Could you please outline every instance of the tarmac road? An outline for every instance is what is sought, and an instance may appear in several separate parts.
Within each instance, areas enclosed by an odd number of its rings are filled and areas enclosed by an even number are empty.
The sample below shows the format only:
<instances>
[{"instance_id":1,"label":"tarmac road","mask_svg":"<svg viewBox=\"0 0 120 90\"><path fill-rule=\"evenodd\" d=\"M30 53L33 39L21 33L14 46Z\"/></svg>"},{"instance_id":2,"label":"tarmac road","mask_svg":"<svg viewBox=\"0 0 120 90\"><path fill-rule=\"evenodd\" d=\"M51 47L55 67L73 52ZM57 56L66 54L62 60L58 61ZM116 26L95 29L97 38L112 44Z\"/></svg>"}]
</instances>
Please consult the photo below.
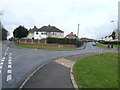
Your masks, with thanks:
<instances>
[{"instance_id":1,"label":"tarmac road","mask_svg":"<svg viewBox=\"0 0 120 90\"><path fill-rule=\"evenodd\" d=\"M53 61L54 60L58 58L65 57L71 55L79 54L83 53L92 52L99 52L103 51L101 52L107 51L96 46L93 46L92 43L88 43L86 44L86 48L82 50L73 50L69 51L65 50L60 51L58 50L40 50L32 49L17 47L16 47L13 42L10 46L10 43L12 42L6 41L4 41L3 44L2 50L3 50L2 54L4 63L3 62L2 73L2 87L5 88L18 88L27 77L37 68L47 62ZM9 49L8 47L9 45ZM6 56L5 54L6 52Z\"/></svg>"}]
</instances>

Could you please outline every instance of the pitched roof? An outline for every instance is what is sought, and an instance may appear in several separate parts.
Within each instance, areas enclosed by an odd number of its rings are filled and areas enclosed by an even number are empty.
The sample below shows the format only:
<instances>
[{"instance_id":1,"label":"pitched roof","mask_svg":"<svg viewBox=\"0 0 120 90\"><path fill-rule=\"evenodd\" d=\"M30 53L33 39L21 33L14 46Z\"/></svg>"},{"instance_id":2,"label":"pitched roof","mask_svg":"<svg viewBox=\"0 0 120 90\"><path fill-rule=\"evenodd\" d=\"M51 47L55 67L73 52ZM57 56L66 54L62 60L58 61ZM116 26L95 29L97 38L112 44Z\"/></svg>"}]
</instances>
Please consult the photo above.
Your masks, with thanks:
<instances>
[{"instance_id":1,"label":"pitched roof","mask_svg":"<svg viewBox=\"0 0 120 90\"><path fill-rule=\"evenodd\" d=\"M33 29L30 28L29 33L35 33L33 32L38 31L38 29L35 25Z\"/></svg>"},{"instance_id":2,"label":"pitched roof","mask_svg":"<svg viewBox=\"0 0 120 90\"><path fill-rule=\"evenodd\" d=\"M50 32L63 32L61 33L65 32L59 29L54 26L53 26L47 25L49 26L44 26L37 30L39 31L43 32L41 31Z\"/></svg>"},{"instance_id":3,"label":"pitched roof","mask_svg":"<svg viewBox=\"0 0 120 90\"><path fill-rule=\"evenodd\" d=\"M75 33L74 35L72 31L70 34L66 35L66 37L77 37Z\"/></svg>"}]
</instances>

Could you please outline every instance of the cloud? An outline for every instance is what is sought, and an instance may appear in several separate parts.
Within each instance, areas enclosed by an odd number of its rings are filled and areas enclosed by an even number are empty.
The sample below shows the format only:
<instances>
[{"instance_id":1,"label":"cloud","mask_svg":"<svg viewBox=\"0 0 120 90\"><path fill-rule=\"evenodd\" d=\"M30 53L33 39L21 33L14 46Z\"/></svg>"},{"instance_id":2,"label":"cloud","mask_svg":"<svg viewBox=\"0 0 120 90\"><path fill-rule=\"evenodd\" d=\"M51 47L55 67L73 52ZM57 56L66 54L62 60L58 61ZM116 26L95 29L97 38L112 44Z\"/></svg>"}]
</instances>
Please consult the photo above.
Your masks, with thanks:
<instances>
[{"instance_id":1,"label":"cloud","mask_svg":"<svg viewBox=\"0 0 120 90\"><path fill-rule=\"evenodd\" d=\"M100 38L113 30L116 26L115 22L113 27L110 22L112 20L117 20L117 8L118 0L75 0L1 0L0 6L0 10L4 11L4 15L2 17L2 22L5 28L6 27L10 32L11 30L11 35L14 28L19 25L23 25L29 29L35 25L39 27L39 28L43 26L43 25L47 25L50 24L55 26L65 31L65 35L71 32L77 33L77 25L79 22L80 26L80 32L79 36L81 37L88 36L86 37L96 38Z\"/></svg>"}]
</instances>

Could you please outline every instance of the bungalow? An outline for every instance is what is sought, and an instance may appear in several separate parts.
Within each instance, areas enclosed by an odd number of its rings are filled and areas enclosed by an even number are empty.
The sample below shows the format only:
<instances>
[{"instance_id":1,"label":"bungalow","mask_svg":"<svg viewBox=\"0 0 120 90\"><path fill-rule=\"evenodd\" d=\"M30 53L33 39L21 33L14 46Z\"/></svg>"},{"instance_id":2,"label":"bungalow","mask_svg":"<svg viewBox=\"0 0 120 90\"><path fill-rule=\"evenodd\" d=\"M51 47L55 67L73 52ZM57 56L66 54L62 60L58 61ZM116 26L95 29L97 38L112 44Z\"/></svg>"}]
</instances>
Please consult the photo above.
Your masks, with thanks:
<instances>
[{"instance_id":1,"label":"bungalow","mask_svg":"<svg viewBox=\"0 0 120 90\"><path fill-rule=\"evenodd\" d=\"M47 25L49 26L44 26L39 29L38 29L35 25L34 28L29 30L29 34L28 34L27 38L32 39L44 39L48 37L59 38L64 38L64 31L60 30L54 26Z\"/></svg>"}]
</instances>

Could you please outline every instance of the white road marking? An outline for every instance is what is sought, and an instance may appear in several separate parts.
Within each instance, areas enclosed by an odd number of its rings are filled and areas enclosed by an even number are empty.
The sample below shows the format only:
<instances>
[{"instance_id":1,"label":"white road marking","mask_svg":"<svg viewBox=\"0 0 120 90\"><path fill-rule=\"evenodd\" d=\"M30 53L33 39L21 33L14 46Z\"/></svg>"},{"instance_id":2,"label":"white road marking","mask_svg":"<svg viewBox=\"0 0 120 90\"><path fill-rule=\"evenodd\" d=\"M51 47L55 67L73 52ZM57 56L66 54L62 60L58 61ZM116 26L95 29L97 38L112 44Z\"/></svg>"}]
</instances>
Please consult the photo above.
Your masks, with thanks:
<instances>
[{"instance_id":1,"label":"white road marking","mask_svg":"<svg viewBox=\"0 0 120 90\"><path fill-rule=\"evenodd\" d=\"M0 75L2 73L1 69L0 71Z\"/></svg>"},{"instance_id":2,"label":"white road marking","mask_svg":"<svg viewBox=\"0 0 120 90\"><path fill-rule=\"evenodd\" d=\"M13 64L10 62L8 62L8 64Z\"/></svg>"},{"instance_id":3,"label":"white road marking","mask_svg":"<svg viewBox=\"0 0 120 90\"><path fill-rule=\"evenodd\" d=\"M5 52L5 57L7 55Z\"/></svg>"},{"instance_id":4,"label":"white road marking","mask_svg":"<svg viewBox=\"0 0 120 90\"><path fill-rule=\"evenodd\" d=\"M4 62L4 59L0 60L3 62Z\"/></svg>"},{"instance_id":5,"label":"white road marking","mask_svg":"<svg viewBox=\"0 0 120 90\"><path fill-rule=\"evenodd\" d=\"M2 70L2 66L0 66L0 70Z\"/></svg>"},{"instance_id":6,"label":"white road marking","mask_svg":"<svg viewBox=\"0 0 120 90\"><path fill-rule=\"evenodd\" d=\"M0 65L3 65L3 62L1 62Z\"/></svg>"},{"instance_id":7,"label":"white road marking","mask_svg":"<svg viewBox=\"0 0 120 90\"><path fill-rule=\"evenodd\" d=\"M7 52L9 48L8 46L7 48L4 55L5 57L7 54Z\"/></svg>"},{"instance_id":8,"label":"white road marking","mask_svg":"<svg viewBox=\"0 0 120 90\"><path fill-rule=\"evenodd\" d=\"M8 54L11 56L11 53Z\"/></svg>"},{"instance_id":9,"label":"white road marking","mask_svg":"<svg viewBox=\"0 0 120 90\"><path fill-rule=\"evenodd\" d=\"M7 81L8 81L12 80L12 75L7 75Z\"/></svg>"},{"instance_id":10,"label":"white road marking","mask_svg":"<svg viewBox=\"0 0 120 90\"><path fill-rule=\"evenodd\" d=\"M4 60L5 58L6 57L1 58Z\"/></svg>"},{"instance_id":11,"label":"white road marking","mask_svg":"<svg viewBox=\"0 0 120 90\"><path fill-rule=\"evenodd\" d=\"M8 75L9 74L12 73L12 70L7 70Z\"/></svg>"},{"instance_id":12,"label":"white road marking","mask_svg":"<svg viewBox=\"0 0 120 90\"><path fill-rule=\"evenodd\" d=\"M13 60L9 59L8 62L11 62Z\"/></svg>"},{"instance_id":13,"label":"white road marking","mask_svg":"<svg viewBox=\"0 0 120 90\"><path fill-rule=\"evenodd\" d=\"M8 68L12 68L12 65L8 65Z\"/></svg>"},{"instance_id":14,"label":"white road marking","mask_svg":"<svg viewBox=\"0 0 120 90\"><path fill-rule=\"evenodd\" d=\"M9 59L11 59L11 56L9 56Z\"/></svg>"}]
</instances>

